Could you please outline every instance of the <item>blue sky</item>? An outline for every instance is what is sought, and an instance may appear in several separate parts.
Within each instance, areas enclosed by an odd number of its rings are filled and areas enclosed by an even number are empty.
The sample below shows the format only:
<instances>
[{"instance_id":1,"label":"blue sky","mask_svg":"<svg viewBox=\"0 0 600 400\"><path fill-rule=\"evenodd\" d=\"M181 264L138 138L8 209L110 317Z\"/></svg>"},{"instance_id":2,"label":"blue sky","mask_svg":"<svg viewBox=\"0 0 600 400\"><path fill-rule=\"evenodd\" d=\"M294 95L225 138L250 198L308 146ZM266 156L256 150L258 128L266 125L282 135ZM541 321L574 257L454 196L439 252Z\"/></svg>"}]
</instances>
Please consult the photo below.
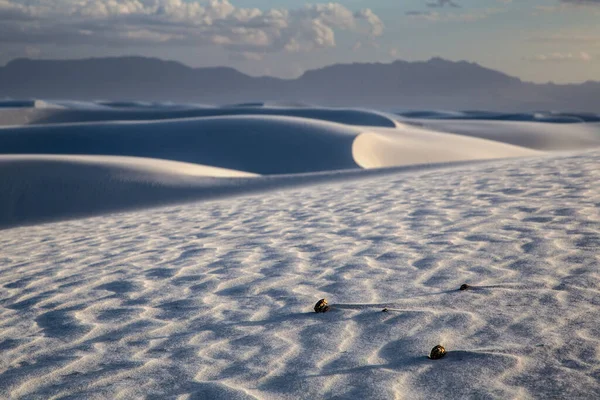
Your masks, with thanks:
<instances>
[{"instance_id":1,"label":"blue sky","mask_svg":"<svg viewBox=\"0 0 600 400\"><path fill-rule=\"evenodd\" d=\"M600 79L600 0L343 0L327 3L279 0L0 0L0 63L24 56L35 58L77 58L81 57L136 54L177 60L192 66L228 65L253 75L297 76L306 70L341 62L389 62L396 59L421 60L437 56L453 60L468 60L517 76L528 81L565 83Z\"/></svg>"}]
</instances>

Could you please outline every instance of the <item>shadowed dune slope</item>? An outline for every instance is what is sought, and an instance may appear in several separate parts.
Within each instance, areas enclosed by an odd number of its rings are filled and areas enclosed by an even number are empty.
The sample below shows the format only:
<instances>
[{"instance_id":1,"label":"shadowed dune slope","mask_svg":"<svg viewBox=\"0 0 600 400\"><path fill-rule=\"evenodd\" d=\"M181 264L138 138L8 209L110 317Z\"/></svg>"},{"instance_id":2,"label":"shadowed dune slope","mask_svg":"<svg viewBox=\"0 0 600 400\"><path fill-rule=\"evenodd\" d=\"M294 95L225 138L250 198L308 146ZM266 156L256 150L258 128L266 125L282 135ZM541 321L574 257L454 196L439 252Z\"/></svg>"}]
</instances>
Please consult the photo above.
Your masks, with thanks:
<instances>
[{"instance_id":1,"label":"shadowed dune slope","mask_svg":"<svg viewBox=\"0 0 600 400\"><path fill-rule=\"evenodd\" d=\"M95 215L122 210L128 210L188 201L193 198L212 197L219 188L218 194L235 191L241 183L251 180L254 174L200 165L163 160L131 157L100 156L38 155L0 155L0 228L17 225Z\"/></svg>"},{"instance_id":2,"label":"shadowed dune slope","mask_svg":"<svg viewBox=\"0 0 600 400\"><path fill-rule=\"evenodd\" d=\"M116 171L123 171L120 177L124 179L129 175L135 174L139 177L152 177L153 182L163 176L165 181L171 181L178 177L201 177L226 178L255 177L257 174L197 164L166 160L136 157L118 156L62 155L37 155L20 154L16 155L0 155L0 165L5 166L9 164L25 167L33 163L52 165L53 164L71 164L74 170L84 166L95 166L114 169ZM40 172L45 170L40 167Z\"/></svg>"},{"instance_id":3,"label":"shadowed dune slope","mask_svg":"<svg viewBox=\"0 0 600 400\"><path fill-rule=\"evenodd\" d=\"M259 116L230 116L219 117L132 123L123 122L33 126L29 127L9 127L0 129L0 147L5 154L74 154L132 156L164 159L205 165L261 174L282 174L358 168L352 157L351 145L359 130L348 126L320 121L289 117Z\"/></svg>"},{"instance_id":4,"label":"shadowed dune slope","mask_svg":"<svg viewBox=\"0 0 600 400\"><path fill-rule=\"evenodd\" d=\"M185 105L161 106L157 107L120 104L118 108L105 107L100 103L80 104L72 108L65 108L58 103L56 108L48 107L20 108L0 109L0 126L15 125L34 125L56 123L94 122L111 121L141 121L188 118L245 115L262 115L285 116L305 118L353 125L388 127L393 127L397 125L395 116L371 110L326 108L320 107L298 107L238 105L219 107Z\"/></svg>"},{"instance_id":5,"label":"shadowed dune slope","mask_svg":"<svg viewBox=\"0 0 600 400\"><path fill-rule=\"evenodd\" d=\"M334 171L315 173L267 176L257 176L244 172L165 160L130 157L105 156L33 155L0 155L0 229L46 222L74 219L123 211L130 211L162 206L252 194L262 195L267 192L318 184L333 184L337 182L405 172L410 173L426 170L461 166L472 162L417 165L383 169Z\"/></svg>"}]
</instances>

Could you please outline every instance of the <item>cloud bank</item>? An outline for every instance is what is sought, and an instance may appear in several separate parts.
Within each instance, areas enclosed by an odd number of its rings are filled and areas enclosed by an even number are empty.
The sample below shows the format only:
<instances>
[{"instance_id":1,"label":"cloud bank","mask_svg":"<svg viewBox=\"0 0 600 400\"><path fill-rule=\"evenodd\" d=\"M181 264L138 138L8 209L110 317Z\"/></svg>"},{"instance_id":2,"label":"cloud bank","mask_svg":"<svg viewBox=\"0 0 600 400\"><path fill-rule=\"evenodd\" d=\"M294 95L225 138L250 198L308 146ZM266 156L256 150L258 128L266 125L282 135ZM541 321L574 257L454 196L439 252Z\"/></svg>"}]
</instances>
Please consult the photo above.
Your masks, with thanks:
<instances>
[{"instance_id":1,"label":"cloud bank","mask_svg":"<svg viewBox=\"0 0 600 400\"><path fill-rule=\"evenodd\" d=\"M263 54L279 52L304 52L319 48L327 48L336 46L335 30L351 31L372 38L383 35L384 25L379 17L368 8L353 12L339 3L312 4L296 9L279 9L261 10L254 8L240 8L233 5L227 0L215 0L188 2L180 0L58 0L51 2L44 0L31 0L23 4L22 0L0 0L0 44L39 45L52 43L69 45L78 44L125 46L135 44L180 44L193 46L218 45L247 59L259 59Z\"/></svg>"}]
</instances>

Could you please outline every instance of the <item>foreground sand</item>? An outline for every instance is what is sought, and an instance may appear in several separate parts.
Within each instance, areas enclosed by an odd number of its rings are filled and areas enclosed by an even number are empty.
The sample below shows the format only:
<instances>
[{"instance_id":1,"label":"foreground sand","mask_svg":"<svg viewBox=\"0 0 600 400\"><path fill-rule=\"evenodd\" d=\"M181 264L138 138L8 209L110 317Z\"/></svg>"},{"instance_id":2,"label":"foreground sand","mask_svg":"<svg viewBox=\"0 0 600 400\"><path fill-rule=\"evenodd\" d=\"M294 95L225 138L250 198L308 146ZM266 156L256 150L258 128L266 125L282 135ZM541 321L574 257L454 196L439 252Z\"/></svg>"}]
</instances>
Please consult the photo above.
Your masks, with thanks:
<instances>
[{"instance_id":1,"label":"foreground sand","mask_svg":"<svg viewBox=\"0 0 600 400\"><path fill-rule=\"evenodd\" d=\"M21 399L74 398L280 399L319 398L375 399L520 398L596 398L600 390L600 278L597 249L600 245L600 151L502 161L433 171L416 171L265 193L247 197L4 230L0 236L2 271L0 283L0 397ZM443 344L450 352L444 360L432 361L425 357L435 344ZM312 314L313 303L325 296L334 307L330 314ZM460 293L456 289L465 281L476 289Z\"/></svg>"}]
</instances>

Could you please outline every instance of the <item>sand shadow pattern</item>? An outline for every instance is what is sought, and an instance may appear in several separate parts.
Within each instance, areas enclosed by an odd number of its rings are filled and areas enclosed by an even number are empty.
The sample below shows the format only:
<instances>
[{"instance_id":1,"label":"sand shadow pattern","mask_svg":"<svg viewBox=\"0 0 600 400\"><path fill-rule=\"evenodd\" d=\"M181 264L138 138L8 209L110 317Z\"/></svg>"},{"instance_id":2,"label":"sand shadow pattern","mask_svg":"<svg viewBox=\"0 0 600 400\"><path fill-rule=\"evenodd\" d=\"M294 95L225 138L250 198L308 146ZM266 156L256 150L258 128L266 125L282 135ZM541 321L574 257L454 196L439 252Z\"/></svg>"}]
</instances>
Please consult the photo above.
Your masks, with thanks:
<instances>
[{"instance_id":1,"label":"sand shadow pattern","mask_svg":"<svg viewBox=\"0 0 600 400\"><path fill-rule=\"evenodd\" d=\"M446 171L430 171L293 189L234 199L16 229L0 237L5 260L0 268L0 397L5 398L221 398L448 398L550 398L554 397L591 398L600 391L597 350L600 346L600 277L597 272L598 225L600 221L597 151L584 157L569 156L496 162L485 168L468 166ZM425 358L432 347L442 343L450 353L444 359L433 361ZM326 314L315 314L311 308L319 298L327 298L333 309ZM472 286L472 290L458 291L464 282ZM535 173L535 185L523 178Z\"/></svg>"}]
</instances>

